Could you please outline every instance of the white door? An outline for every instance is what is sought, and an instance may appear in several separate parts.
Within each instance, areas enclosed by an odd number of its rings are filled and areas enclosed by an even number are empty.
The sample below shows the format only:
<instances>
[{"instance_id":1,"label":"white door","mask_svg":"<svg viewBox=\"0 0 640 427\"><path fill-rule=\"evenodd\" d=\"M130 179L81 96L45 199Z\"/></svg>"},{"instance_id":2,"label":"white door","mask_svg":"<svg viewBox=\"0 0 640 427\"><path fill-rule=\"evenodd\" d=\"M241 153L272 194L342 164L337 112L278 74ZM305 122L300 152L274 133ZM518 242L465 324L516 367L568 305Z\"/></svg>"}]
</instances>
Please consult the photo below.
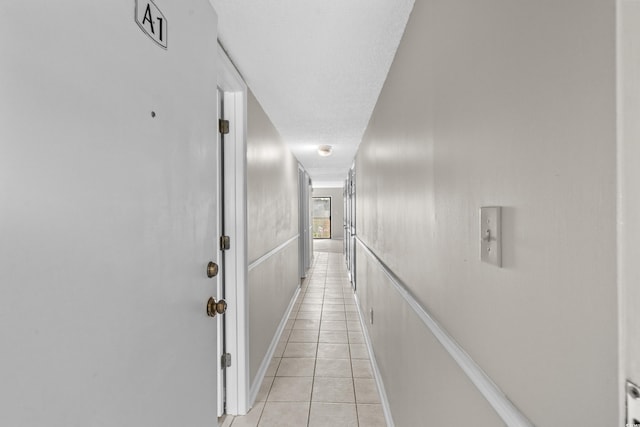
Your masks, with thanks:
<instances>
[{"instance_id":1,"label":"white door","mask_svg":"<svg viewBox=\"0 0 640 427\"><path fill-rule=\"evenodd\" d=\"M216 15L207 0L154 1L162 16L151 6L143 24L134 22L136 0L53 2L42 0L3 0L0 4L0 332L3 341L0 369L0 426L216 426L216 320L206 316L207 299L216 295L216 281L206 277L207 262L216 260L217 229L216 110ZM151 37L151 21L157 34L162 26L166 48ZM148 2L138 0L138 7L146 8Z\"/></svg>"}]
</instances>

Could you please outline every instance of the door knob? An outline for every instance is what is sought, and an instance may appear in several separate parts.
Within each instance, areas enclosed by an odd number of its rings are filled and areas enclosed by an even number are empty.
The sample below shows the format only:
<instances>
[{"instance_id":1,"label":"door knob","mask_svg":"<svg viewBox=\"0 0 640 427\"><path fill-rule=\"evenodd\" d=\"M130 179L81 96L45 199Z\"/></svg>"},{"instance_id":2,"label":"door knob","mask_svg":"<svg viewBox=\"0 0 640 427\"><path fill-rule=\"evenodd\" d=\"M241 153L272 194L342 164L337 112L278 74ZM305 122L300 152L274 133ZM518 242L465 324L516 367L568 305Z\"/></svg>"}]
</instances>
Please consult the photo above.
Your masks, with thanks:
<instances>
[{"instance_id":1,"label":"door knob","mask_svg":"<svg viewBox=\"0 0 640 427\"><path fill-rule=\"evenodd\" d=\"M210 317L214 317L218 314L222 314L225 313L227 307L227 303L222 299L216 302L216 300L212 297L210 297L207 303L207 315Z\"/></svg>"},{"instance_id":2,"label":"door knob","mask_svg":"<svg viewBox=\"0 0 640 427\"><path fill-rule=\"evenodd\" d=\"M219 269L218 265L214 262L209 262L207 266L207 277L210 278L217 276Z\"/></svg>"}]
</instances>

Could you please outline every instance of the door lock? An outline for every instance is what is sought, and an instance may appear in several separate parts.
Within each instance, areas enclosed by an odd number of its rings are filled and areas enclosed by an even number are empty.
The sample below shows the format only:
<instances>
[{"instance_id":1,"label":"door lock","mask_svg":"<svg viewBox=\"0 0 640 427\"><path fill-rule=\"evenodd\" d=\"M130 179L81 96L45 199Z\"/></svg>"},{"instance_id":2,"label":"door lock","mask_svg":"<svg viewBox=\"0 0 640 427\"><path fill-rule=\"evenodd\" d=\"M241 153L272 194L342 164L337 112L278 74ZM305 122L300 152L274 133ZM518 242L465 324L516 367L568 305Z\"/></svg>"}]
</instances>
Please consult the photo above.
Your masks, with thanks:
<instances>
[{"instance_id":1,"label":"door lock","mask_svg":"<svg viewBox=\"0 0 640 427\"><path fill-rule=\"evenodd\" d=\"M207 303L207 315L210 317L214 317L218 314L223 314L226 312L227 304L222 298L218 302L212 297L210 297Z\"/></svg>"},{"instance_id":2,"label":"door lock","mask_svg":"<svg viewBox=\"0 0 640 427\"><path fill-rule=\"evenodd\" d=\"M214 262L209 262L207 266L207 276L208 278L212 278L218 275L219 269L218 265Z\"/></svg>"}]
</instances>

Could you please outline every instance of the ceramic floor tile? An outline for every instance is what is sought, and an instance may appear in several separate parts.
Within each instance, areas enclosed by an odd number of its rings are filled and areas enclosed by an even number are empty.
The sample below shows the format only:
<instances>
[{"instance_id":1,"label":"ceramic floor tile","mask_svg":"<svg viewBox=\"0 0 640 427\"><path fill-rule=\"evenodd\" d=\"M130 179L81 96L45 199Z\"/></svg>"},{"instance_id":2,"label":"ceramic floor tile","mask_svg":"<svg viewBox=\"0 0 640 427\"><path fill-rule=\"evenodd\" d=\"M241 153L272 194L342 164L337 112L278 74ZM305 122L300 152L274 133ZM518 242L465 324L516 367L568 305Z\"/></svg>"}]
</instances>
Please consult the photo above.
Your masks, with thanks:
<instances>
[{"instance_id":1,"label":"ceramic floor tile","mask_svg":"<svg viewBox=\"0 0 640 427\"><path fill-rule=\"evenodd\" d=\"M315 320L320 320L322 315L322 311L299 311L296 315L295 317L296 321L298 319Z\"/></svg>"},{"instance_id":2,"label":"ceramic floor tile","mask_svg":"<svg viewBox=\"0 0 640 427\"><path fill-rule=\"evenodd\" d=\"M339 312L323 312L322 315L322 320L333 321L345 321L346 317L345 313L346 312L343 311Z\"/></svg>"},{"instance_id":3,"label":"ceramic floor tile","mask_svg":"<svg viewBox=\"0 0 640 427\"><path fill-rule=\"evenodd\" d=\"M344 296L343 292L339 290L331 291L333 290L326 290L324 296L326 298L343 298Z\"/></svg>"},{"instance_id":4,"label":"ceramic floor tile","mask_svg":"<svg viewBox=\"0 0 640 427\"><path fill-rule=\"evenodd\" d=\"M386 421L384 415L381 404L357 404L357 410L359 422L361 427L387 427Z\"/></svg>"},{"instance_id":5,"label":"ceramic floor tile","mask_svg":"<svg viewBox=\"0 0 640 427\"><path fill-rule=\"evenodd\" d=\"M350 359L324 359L318 358L316 361L315 377L350 378L352 377L351 363Z\"/></svg>"},{"instance_id":6,"label":"ceramic floor tile","mask_svg":"<svg viewBox=\"0 0 640 427\"><path fill-rule=\"evenodd\" d=\"M351 378L334 378L316 377L313 386L312 401L317 402L342 403L355 403L355 399L353 379Z\"/></svg>"},{"instance_id":7,"label":"ceramic floor tile","mask_svg":"<svg viewBox=\"0 0 640 427\"><path fill-rule=\"evenodd\" d=\"M345 305L343 304L326 304L326 302L323 306L322 311L323 313L330 312L344 312L345 310Z\"/></svg>"},{"instance_id":8,"label":"ceramic floor tile","mask_svg":"<svg viewBox=\"0 0 640 427\"><path fill-rule=\"evenodd\" d=\"M350 343L359 344L363 344L365 343L364 338L364 336L362 332L357 332L349 331L348 336L349 341Z\"/></svg>"},{"instance_id":9,"label":"ceramic floor tile","mask_svg":"<svg viewBox=\"0 0 640 427\"><path fill-rule=\"evenodd\" d=\"M349 344L318 343L317 358L325 358L330 359L335 358L342 359L346 359L350 358Z\"/></svg>"},{"instance_id":10,"label":"ceramic floor tile","mask_svg":"<svg viewBox=\"0 0 640 427\"><path fill-rule=\"evenodd\" d=\"M296 427L307 426L308 422L310 402L267 402L264 407L258 427Z\"/></svg>"},{"instance_id":11,"label":"ceramic floor tile","mask_svg":"<svg viewBox=\"0 0 640 427\"><path fill-rule=\"evenodd\" d=\"M325 280L325 287L327 291L336 292L342 291L342 288L344 285L343 281L339 278L331 277L327 277ZM329 268L335 268L337 267L333 266Z\"/></svg>"},{"instance_id":12,"label":"ceramic floor tile","mask_svg":"<svg viewBox=\"0 0 640 427\"><path fill-rule=\"evenodd\" d=\"M307 376L309 377L314 375L314 369L316 360L313 356L312 358L283 358L280 363L275 377L302 377Z\"/></svg>"},{"instance_id":13,"label":"ceramic floor tile","mask_svg":"<svg viewBox=\"0 0 640 427\"><path fill-rule=\"evenodd\" d=\"M294 329L289 337L288 343L296 343L294 342L303 343L316 343L318 340L319 334L317 330Z\"/></svg>"},{"instance_id":14,"label":"ceramic floor tile","mask_svg":"<svg viewBox=\"0 0 640 427\"><path fill-rule=\"evenodd\" d=\"M294 329L301 329L314 330L318 330L320 325L320 321L318 320L304 319L295 320L295 322L293 328Z\"/></svg>"},{"instance_id":15,"label":"ceramic floor tile","mask_svg":"<svg viewBox=\"0 0 640 427\"><path fill-rule=\"evenodd\" d=\"M273 357L282 357L283 354L287 344L285 340L285 342L279 341L274 351Z\"/></svg>"},{"instance_id":16,"label":"ceramic floor tile","mask_svg":"<svg viewBox=\"0 0 640 427\"><path fill-rule=\"evenodd\" d=\"M236 416L232 422L231 427L254 427L258 426L258 423L262 414L265 402L256 402L253 407L246 415L242 416Z\"/></svg>"},{"instance_id":17,"label":"ceramic floor tile","mask_svg":"<svg viewBox=\"0 0 640 427\"><path fill-rule=\"evenodd\" d=\"M277 357L273 357L269 365L265 374L265 376L271 376L271 377L275 376L278 366L280 362L281 358Z\"/></svg>"},{"instance_id":18,"label":"ceramic floor tile","mask_svg":"<svg viewBox=\"0 0 640 427\"><path fill-rule=\"evenodd\" d=\"M320 299L320 301L321 303L324 296L324 290L319 290L315 289L317 290L310 290L305 293L305 297L303 298L311 298Z\"/></svg>"},{"instance_id":19,"label":"ceramic floor tile","mask_svg":"<svg viewBox=\"0 0 640 427\"><path fill-rule=\"evenodd\" d=\"M359 316L356 310L352 311L345 311L345 316L347 320L347 321L354 320L359 320Z\"/></svg>"},{"instance_id":20,"label":"ceramic floor tile","mask_svg":"<svg viewBox=\"0 0 640 427\"><path fill-rule=\"evenodd\" d=\"M321 330L336 331L347 331L346 322L344 321L322 320L321 325Z\"/></svg>"},{"instance_id":21,"label":"ceramic floor tile","mask_svg":"<svg viewBox=\"0 0 640 427\"><path fill-rule=\"evenodd\" d=\"M361 325L359 321L348 321L346 322L347 326L347 330L355 332L362 332L362 330Z\"/></svg>"},{"instance_id":22,"label":"ceramic floor tile","mask_svg":"<svg viewBox=\"0 0 640 427\"><path fill-rule=\"evenodd\" d=\"M265 376L262 383L257 396L256 398L256 402L261 402L266 401L269 392L271 387L274 380L274 377L269 377Z\"/></svg>"},{"instance_id":23,"label":"ceramic floor tile","mask_svg":"<svg viewBox=\"0 0 640 427\"><path fill-rule=\"evenodd\" d=\"M347 333L344 331L330 331L324 330L320 332L318 341L326 343L348 343L349 339Z\"/></svg>"},{"instance_id":24,"label":"ceramic floor tile","mask_svg":"<svg viewBox=\"0 0 640 427\"><path fill-rule=\"evenodd\" d=\"M299 311L306 311L321 312L322 310L322 304L302 304Z\"/></svg>"},{"instance_id":25,"label":"ceramic floor tile","mask_svg":"<svg viewBox=\"0 0 640 427\"><path fill-rule=\"evenodd\" d=\"M344 270L344 261L341 254L317 252L313 266L304 282L276 351L260 390L255 408L246 417L237 417L231 427L255 427L258 417L260 426L290 426L295 427L350 426L371 427L384 426L385 422L368 354L352 289Z\"/></svg>"},{"instance_id":26,"label":"ceramic floor tile","mask_svg":"<svg viewBox=\"0 0 640 427\"><path fill-rule=\"evenodd\" d=\"M356 393L356 401L359 403L380 403L380 399L376 384L374 379L356 378L355 377L354 382Z\"/></svg>"},{"instance_id":27,"label":"ceramic floor tile","mask_svg":"<svg viewBox=\"0 0 640 427\"><path fill-rule=\"evenodd\" d=\"M365 345L366 344L349 344L350 348L351 356L352 359L369 359L369 356L368 351Z\"/></svg>"},{"instance_id":28,"label":"ceramic floor tile","mask_svg":"<svg viewBox=\"0 0 640 427\"><path fill-rule=\"evenodd\" d=\"M311 405L309 421L309 427L358 427L358 422L356 405L352 404L338 403L332 403L312 402ZM366 427L362 423L361 427Z\"/></svg>"},{"instance_id":29,"label":"ceramic floor tile","mask_svg":"<svg viewBox=\"0 0 640 427\"><path fill-rule=\"evenodd\" d=\"M294 319L288 319L286 323L284 328L285 330L292 329L293 326L295 321Z\"/></svg>"},{"instance_id":30,"label":"ceramic floor tile","mask_svg":"<svg viewBox=\"0 0 640 427\"><path fill-rule=\"evenodd\" d=\"M317 343L313 342L289 342L286 346L283 356L283 358L288 358L292 357L296 358L303 357L316 357Z\"/></svg>"},{"instance_id":31,"label":"ceramic floor tile","mask_svg":"<svg viewBox=\"0 0 640 427\"><path fill-rule=\"evenodd\" d=\"M373 378L373 374L370 361L367 359L353 359L351 360L353 376L355 378Z\"/></svg>"},{"instance_id":32,"label":"ceramic floor tile","mask_svg":"<svg viewBox=\"0 0 640 427\"><path fill-rule=\"evenodd\" d=\"M308 402L311 398L311 390L313 381L313 377L276 377L267 398L268 402L276 401L283 402Z\"/></svg>"},{"instance_id":33,"label":"ceramic floor tile","mask_svg":"<svg viewBox=\"0 0 640 427\"><path fill-rule=\"evenodd\" d=\"M344 299L343 292L340 288L329 288L325 288L324 303L327 304L333 304L344 305L345 303Z\"/></svg>"},{"instance_id":34,"label":"ceramic floor tile","mask_svg":"<svg viewBox=\"0 0 640 427\"><path fill-rule=\"evenodd\" d=\"M286 342L292 330L290 329L286 329L285 331L284 329L280 338L279 342ZM295 318L291 317L291 321L292 320Z\"/></svg>"}]
</instances>

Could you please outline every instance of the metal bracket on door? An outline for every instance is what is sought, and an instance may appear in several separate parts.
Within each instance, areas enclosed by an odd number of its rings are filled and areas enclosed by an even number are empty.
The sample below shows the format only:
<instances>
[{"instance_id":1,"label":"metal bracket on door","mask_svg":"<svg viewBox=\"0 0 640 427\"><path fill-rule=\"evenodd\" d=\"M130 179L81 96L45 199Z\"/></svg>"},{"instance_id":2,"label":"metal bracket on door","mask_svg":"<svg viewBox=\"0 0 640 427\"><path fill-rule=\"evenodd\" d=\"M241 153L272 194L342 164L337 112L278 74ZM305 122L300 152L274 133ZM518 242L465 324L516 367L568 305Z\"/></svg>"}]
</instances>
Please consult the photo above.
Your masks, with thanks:
<instances>
[{"instance_id":1,"label":"metal bracket on door","mask_svg":"<svg viewBox=\"0 0 640 427\"><path fill-rule=\"evenodd\" d=\"M640 387L639 387L630 381L626 381L626 425L631 427L635 427L640 426Z\"/></svg>"},{"instance_id":2,"label":"metal bracket on door","mask_svg":"<svg viewBox=\"0 0 640 427\"><path fill-rule=\"evenodd\" d=\"M230 128L230 124L228 120L220 119L219 120L219 133L224 135L229 134Z\"/></svg>"},{"instance_id":3,"label":"metal bracket on door","mask_svg":"<svg viewBox=\"0 0 640 427\"><path fill-rule=\"evenodd\" d=\"M230 248L230 237L228 236L221 236L220 239L220 249L223 250L229 250Z\"/></svg>"},{"instance_id":4,"label":"metal bracket on door","mask_svg":"<svg viewBox=\"0 0 640 427\"><path fill-rule=\"evenodd\" d=\"M231 355L230 353L226 353L221 356L221 367L223 368L230 367L231 365Z\"/></svg>"}]
</instances>

